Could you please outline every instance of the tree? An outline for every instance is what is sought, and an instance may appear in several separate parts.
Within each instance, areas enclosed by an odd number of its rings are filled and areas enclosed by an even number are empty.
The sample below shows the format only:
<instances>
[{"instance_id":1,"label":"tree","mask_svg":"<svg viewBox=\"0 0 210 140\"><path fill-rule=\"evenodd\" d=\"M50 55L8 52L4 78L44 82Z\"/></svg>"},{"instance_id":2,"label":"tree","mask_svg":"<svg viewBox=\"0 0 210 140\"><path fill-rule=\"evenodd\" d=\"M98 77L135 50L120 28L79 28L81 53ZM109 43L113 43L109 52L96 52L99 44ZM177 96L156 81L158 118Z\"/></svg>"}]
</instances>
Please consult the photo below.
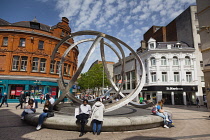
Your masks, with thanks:
<instances>
[{"instance_id":1,"label":"tree","mask_svg":"<svg viewBox=\"0 0 210 140\"><path fill-rule=\"evenodd\" d=\"M90 89L94 90L96 87L99 91L100 87L103 87L103 79L104 81L104 87L109 86L110 86L110 84L109 79L108 81L105 71L103 75L103 65L101 64L95 64L88 72L81 74L81 76L78 80L78 84L81 88L82 89L86 91L86 89ZM104 80L103 78L104 75Z\"/></svg>"}]
</instances>

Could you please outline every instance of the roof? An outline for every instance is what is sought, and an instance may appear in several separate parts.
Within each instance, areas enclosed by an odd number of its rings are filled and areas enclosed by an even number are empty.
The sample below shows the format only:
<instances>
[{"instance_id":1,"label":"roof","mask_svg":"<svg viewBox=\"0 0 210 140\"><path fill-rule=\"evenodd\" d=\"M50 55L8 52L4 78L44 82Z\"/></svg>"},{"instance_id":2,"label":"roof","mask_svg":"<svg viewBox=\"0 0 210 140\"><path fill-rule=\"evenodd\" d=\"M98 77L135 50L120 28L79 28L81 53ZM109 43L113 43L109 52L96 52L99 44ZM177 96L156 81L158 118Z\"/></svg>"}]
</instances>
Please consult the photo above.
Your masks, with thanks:
<instances>
[{"instance_id":1,"label":"roof","mask_svg":"<svg viewBox=\"0 0 210 140\"><path fill-rule=\"evenodd\" d=\"M40 28L38 29L43 30L49 32L51 28L50 26L40 23L38 23L37 20L30 21L23 21L12 23L10 23L0 18L0 27L2 25L3 26L7 25L16 26L24 27L31 28L31 23L39 24L39 25ZM35 22L33 21L37 21Z\"/></svg>"},{"instance_id":2,"label":"roof","mask_svg":"<svg viewBox=\"0 0 210 140\"><path fill-rule=\"evenodd\" d=\"M180 45L182 49L183 48L193 48L189 46L185 43L180 41L181 42L157 42L157 44L156 48L159 49L167 49L167 45L171 45L171 49L177 49L177 47L175 46Z\"/></svg>"}]
</instances>

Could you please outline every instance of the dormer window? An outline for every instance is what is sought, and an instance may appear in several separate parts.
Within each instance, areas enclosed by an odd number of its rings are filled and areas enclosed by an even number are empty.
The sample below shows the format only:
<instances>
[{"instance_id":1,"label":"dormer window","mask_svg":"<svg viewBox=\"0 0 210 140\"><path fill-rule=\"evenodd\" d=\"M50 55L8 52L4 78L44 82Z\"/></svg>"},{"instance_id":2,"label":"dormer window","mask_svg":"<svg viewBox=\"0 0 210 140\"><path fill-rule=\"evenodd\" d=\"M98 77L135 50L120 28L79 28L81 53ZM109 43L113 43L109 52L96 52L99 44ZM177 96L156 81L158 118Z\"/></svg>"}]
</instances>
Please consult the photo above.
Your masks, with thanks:
<instances>
[{"instance_id":1,"label":"dormer window","mask_svg":"<svg viewBox=\"0 0 210 140\"><path fill-rule=\"evenodd\" d=\"M30 28L36 29L40 29L40 23L34 22L30 22Z\"/></svg>"},{"instance_id":2,"label":"dormer window","mask_svg":"<svg viewBox=\"0 0 210 140\"><path fill-rule=\"evenodd\" d=\"M180 44L179 42L175 44L175 48L181 48L181 46L182 48L181 43Z\"/></svg>"},{"instance_id":3,"label":"dormer window","mask_svg":"<svg viewBox=\"0 0 210 140\"><path fill-rule=\"evenodd\" d=\"M152 38L150 38L148 42L148 48L151 49L155 49L156 47L156 40Z\"/></svg>"},{"instance_id":4,"label":"dormer window","mask_svg":"<svg viewBox=\"0 0 210 140\"><path fill-rule=\"evenodd\" d=\"M154 43L151 43L150 45L150 49L154 49Z\"/></svg>"}]
</instances>

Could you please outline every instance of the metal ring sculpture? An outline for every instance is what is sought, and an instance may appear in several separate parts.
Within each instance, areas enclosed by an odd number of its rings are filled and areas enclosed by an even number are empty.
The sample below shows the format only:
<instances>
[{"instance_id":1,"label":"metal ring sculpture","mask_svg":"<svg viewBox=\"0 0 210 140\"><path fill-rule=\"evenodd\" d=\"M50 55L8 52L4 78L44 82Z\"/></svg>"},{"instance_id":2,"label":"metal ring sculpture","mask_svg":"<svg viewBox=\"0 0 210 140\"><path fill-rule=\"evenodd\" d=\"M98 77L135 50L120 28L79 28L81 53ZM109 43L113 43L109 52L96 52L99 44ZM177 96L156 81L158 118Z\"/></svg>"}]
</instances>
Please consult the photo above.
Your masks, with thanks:
<instances>
[{"instance_id":1,"label":"metal ring sculpture","mask_svg":"<svg viewBox=\"0 0 210 140\"><path fill-rule=\"evenodd\" d=\"M105 72L113 88L117 93L113 96L113 98L119 95L119 94L123 97L120 101L113 103L109 104L105 106L106 110L105 111L107 112L112 111L121 107L129 103L134 104L136 104L131 101L139 94L143 87L145 82L145 69L143 63L141 59L132 48L122 41L114 37L100 32L94 31L81 31L73 33L71 35L67 36L60 41L56 46L52 54L51 59L54 60L56 54L60 46L68 40L77 36L88 35L93 35L97 37L94 39L91 38L87 39L81 40L73 44L66 50L61 58L61 60L59 66L59 76L58 85L62 93L58 99L54 104L55 105L56 105L65 98L65 96L74 101L79 102L77 103L82 103L82 100L78 99L74 95L70 93L70 89L75 82L82 71L87 61L95 49L100 42L100 46L101 56ZM70 51L79 44L83 43L84 42L88 42L90 41L94 42L93 43L87 53L77 70L70 80L66 86L63 78L62 67L63 62L64 64L65 58ZM131 51L139 65L137 65L137 70L136 74L137 82L136 87L131 93L126 96L122 95L121 89L124 83L124 77L125 73L124 69L125 63L125 55L121 45L122 45ZM121 75L122 83L119 88L116 86L108 70L105 58L104 45L108 46L117 56L122 66ZM122 55L122 59L120 56L118 52L109 44L103 41L106 39L115 44L116 46L120 51ZM141 80L139 79L140 71L141 70L143 71L141 72L142 76Z\"/></svg>"}]
</instances>

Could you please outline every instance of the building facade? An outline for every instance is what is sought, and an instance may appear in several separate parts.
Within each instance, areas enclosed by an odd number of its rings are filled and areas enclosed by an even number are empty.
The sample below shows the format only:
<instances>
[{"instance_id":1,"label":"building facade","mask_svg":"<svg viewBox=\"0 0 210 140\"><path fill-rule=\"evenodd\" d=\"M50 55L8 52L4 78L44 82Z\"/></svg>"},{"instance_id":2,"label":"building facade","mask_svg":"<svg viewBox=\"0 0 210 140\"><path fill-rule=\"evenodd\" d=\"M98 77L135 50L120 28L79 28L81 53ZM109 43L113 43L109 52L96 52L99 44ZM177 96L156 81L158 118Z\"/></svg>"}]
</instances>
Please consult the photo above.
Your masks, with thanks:
<instances>
[{"instance_id":1,"label":"building facade","mask_svg":"<svg viewBox=\"0 0 210 140\"><path fill-rule=\"evenodd\" d=\"M47 25L40 23L35 19L32 21L22 21L14 23L10 23L0 18L0 87L1 93L6 92L8 95L9 101L16 102L22 90L35 94L35 97L39 98L38 94L50 92L55 97L59 96L59 89L57 84L59 67L58 68L62 56L65 50L73 43L73 39L70 40L62 45L57 52L55 59L53 62L50 57L56 45L60 40L66 36L71 34L71 30L69 26L69 21L67 18L63 17L61 22L56 25L51 27ZM79 53L78 48L74 48L67 56L63 65L63 74L65 80L69 80L76 70L77 68L77 57Z\"/></svg>"},{"instance_id":2,"label":"building facade","mask_svg":"<svg viewBox=\"0 0 210 140\"><path fill-rule=\"evenodd\" d=\"M206 92L207 98L206 96L208 103L208 108L210 108L210 17L209 19L210 11L210 1L208 0L197 0L197 4L198 12L197 12L199 23L199 28L200 28L199 32L201 40L201 44L200 48L202 53L203 59L203 63L204 67L203 69L205 82Z\"/></svg>"},{"instance_id":3,"label":"building facade","mask_svg":"<svg viewBox=\"0 0 210 140\"><path fill-rule=\"evenodd\" d=\"M205 86L203 70L203 60L201 51L200 46L200 35L198 34L199 28L199 24L197 14L197 6L190 6L166 26L152 26L144 35L144 41L142 41L141 47L136 51L138 51L142 52L147 49L146 45L150 38L154 38L157 42L166 42L177 41L181 41L185 43L190 47L194 48L195 50L197 70L198 93L201 97L200 98L204 98L203 97L203 94L205 97ZM201 99L201 104L203 104L202 100L204 99Z\"/></svg>"},{"instance_id":4,"label":"building facade","mask_svg":"<svg viewBox=\"0 0 210 140\"><path fill-rule=\"evenodd\" d=\"M194 48L190 47L185 43L181 42L156 42L156 39L150 38L148 42L147 50L143 52L137 52L141 58L144 64L146 71L146 78L145 85L140 95L142 95L145 99L149 100L149 99L157 101L161 100L163 98L167 99L166 104L180 105L195 104L196 102L196 98L202 99L198 92L198 81L195 50ZM123 93L129 93L135 88L136 80L135 76L136 70L136 62L133 55L131 55L126 58L126 64L125 69L126 73L125 78L125 83L123 86ZM116 63L114 68L115 80L118 81L120 76L119 76L121 71L121 67L120 63Z\"/></svg>"}]
</instances>

